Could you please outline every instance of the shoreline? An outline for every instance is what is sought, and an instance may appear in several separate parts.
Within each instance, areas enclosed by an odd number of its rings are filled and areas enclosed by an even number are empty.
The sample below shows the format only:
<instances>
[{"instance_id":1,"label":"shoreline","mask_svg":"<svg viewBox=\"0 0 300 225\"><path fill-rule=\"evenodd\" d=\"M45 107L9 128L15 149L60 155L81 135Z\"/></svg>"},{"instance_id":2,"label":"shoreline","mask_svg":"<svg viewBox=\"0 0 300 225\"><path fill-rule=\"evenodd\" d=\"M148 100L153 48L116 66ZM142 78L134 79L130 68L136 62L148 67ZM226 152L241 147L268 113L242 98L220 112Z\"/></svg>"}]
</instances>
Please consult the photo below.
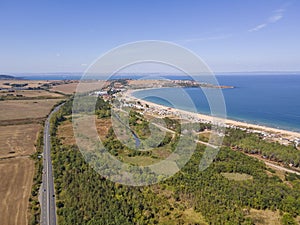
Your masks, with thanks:
<instances>
[{"instance_id":1,"label":"shoreline","mask_svg":"<svg viewBox=\"0 0 300 225\"><path fill-rule=\"evenodd\" d=\"M138 98L134 96L133 95L134 92L143 90L145 89L139 89L133 90L131 89L124 92L123 92L122 96L131 101L138 101L142 103L142 104L146 104L156 109L160 109L175 114L181 114L186 115L192 118L196 118L202 122L219 122L223 123L228 126L236 127L242 129L250 129L254 131L261 132L261 133L265 132L273 136L273 138L282 138L289 139L289 141L293 141L296 139L300 139L300 133L295 131L291 131L277 128L274 128L262 125L253 124L246 122L237 121L232 119L223 118L219 118L208 115L188 111L169 107L155 103L141 99Z\"/></svg>"}]
</instances>

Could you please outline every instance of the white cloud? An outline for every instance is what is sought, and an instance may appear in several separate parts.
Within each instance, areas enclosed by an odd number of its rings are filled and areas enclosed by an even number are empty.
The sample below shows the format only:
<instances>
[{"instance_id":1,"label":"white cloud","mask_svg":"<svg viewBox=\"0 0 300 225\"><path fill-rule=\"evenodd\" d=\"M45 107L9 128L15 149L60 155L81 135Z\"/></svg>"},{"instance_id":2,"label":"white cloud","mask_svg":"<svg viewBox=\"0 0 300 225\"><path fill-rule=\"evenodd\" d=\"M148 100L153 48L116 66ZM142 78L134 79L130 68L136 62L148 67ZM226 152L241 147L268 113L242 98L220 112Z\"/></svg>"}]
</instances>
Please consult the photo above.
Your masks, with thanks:
<instances>
[{"instance_id":1,"label":"white cloud","mask_svg":"<svg viewBox=\"0 0 300 225\"><path fill-rule=\"evenodd\" d=\"M251 32L254 32L259 30L267 26L267 24L265 23L258 25L255 27L247 31Z\"/></svg>"},{"instance_id":2,"label":"white cloud","mask_svg":"<svg viewBox=\"0 0 300 225\"><path fill-rule=\"evenodd\" d=\"M286 10L283 6L283 8L278 9L273 12L275 13L282 13L286 11ZM290 4L288 4L284 7L286 7Z\"/></svg>"},{"instance_id":3,"label":"white cloud","mask_svg":"<svg viewBox=\"0 0 300 225\"><path fill-rule=\"evenodd\" d=\"M276 14L278 15L271 16L268 20L269 23L274 23L283 18L283 15L281 14Z\"/></svg>"},{"instance_id":4,"label":"white cloud","mask_svg":"<svg viewBox=\"0 0 300 225\"><path fill-rule=\"evenodd\" d=\"M264 28L270 24L275 23L283 18L284 14L285 10L286 12L285 8L281 8L279 9L274 11L273 15L268 18L266 22L263 23L258 25L255 27L248 30L250 32L255 32L260 30Z\"/></svg>"}]
</instances>

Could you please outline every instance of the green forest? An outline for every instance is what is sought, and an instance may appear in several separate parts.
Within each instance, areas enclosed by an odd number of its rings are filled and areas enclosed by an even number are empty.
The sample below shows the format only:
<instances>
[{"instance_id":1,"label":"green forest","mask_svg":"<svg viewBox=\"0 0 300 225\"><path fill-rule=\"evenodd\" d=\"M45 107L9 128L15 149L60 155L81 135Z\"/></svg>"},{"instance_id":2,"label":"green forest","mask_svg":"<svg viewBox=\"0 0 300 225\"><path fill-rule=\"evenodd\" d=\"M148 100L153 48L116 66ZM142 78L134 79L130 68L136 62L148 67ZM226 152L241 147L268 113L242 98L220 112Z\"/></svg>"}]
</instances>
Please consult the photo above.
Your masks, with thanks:
<instances>
[{"instance_id":1,"label":"green forest","mask_svg":"<svg viewBox=\"0 0 300 225\"><path fill-rule=\"evenodd\" d=\"M273 143L268 143L262 140L257 136L236 130L228 130L224 141L224 145L211 165L205 171L199 171L199 163L205 151L205 146L198 144L195 152L187 164L175 175L155 185L138 187L127 186L112 182L94 171L85 161L81 153L76 145L63 145L57 134L58 127L72 112L72 101L68 101L51 119L51 132L52 156L57 204L58 223L62 225L77 224L95 225L104 224L254 224L258 222L250 214L251 209L279 211L282 224L298 224L300 212L300 177L293 174L286 174L284 179L277 176L274 170L267 168L263 162L244 154L243 151L257 151L261 154L288 163L299 163L299 153L295 154L293 147L288 147ZM172 136L168 133L158 148L165 149L172 152L172 146L176 145L179 130L177 122L167 118L166 125L176 131L176 135ZM111 145L111 151L117 155L127 152L132 157L137 156L126 151L126 147L117 141L112 129L106 139L106 145ZM144 138L148 135L147 124L141 117L132 112L130 125L133 129L137 126L138 133ZM96 111L101 118L109 116L109 104L98 98ZM228 178L228 174L233 175L245 174L247 179L236 180ZM232 151L232 146L239 146L241 151ZM153 152L149 151L148 153L143 153L153 157ZM204 129L208 125L200 125Z\"/></svg>"},{"instance_id":2,"label":"green forest","mask_svg":"<svg viewBox=\"0 0 300 225\"><path fill-rule=\"evenodd\" d=\"M268 159L273 161L280 162L286 165L292 164L295 168L296 167L300 168L300 157L299 150L295 146L291 145L287 146L280 144L277 142L268 142L262 139L259 135L251 133L237 129L227 129L226 137L224 140L224 144L232 147L243 152L253 154L258 154Z\"/></svg>"}]
</instances>

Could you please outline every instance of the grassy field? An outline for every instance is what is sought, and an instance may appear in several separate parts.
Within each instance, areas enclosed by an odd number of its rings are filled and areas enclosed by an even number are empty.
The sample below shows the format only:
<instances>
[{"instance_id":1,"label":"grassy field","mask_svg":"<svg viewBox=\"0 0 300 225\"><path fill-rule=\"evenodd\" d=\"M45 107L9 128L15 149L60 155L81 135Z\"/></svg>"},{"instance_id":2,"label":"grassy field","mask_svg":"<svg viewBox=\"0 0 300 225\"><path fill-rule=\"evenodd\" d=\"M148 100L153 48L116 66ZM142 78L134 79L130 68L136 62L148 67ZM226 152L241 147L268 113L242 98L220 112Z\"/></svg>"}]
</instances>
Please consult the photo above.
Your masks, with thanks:
<instances>
[{"instance_id":1,"label":"grassy field","mask_svg":"<svg viewBox=\"0 0 300 225\"><path fill-rule=\"evenodd\" d=\"M125 155L121 155L122 159L122 161L123 161L129 164L137 165L142 166L146 166L154 164L159 162L161 160L150 158L152 157L146 156L140 156L128 157L128 156L124 154Z\"/></svg>"},{"instance_id":2,"label":"grassy field","mask_svg":"<svg viewBox=\"0 0 300 225\"><path fill-rule=\"evenodd\" d=\"M13 159L5 160L0 160L0 175L1 179L0 190L0 218L1 224L10 225L24 225L28 224L27 220L28 200L30 195L34 171L34 163L31 159L27 158L17 158Z\"/></svg>"},{"instance_id":3,"label":"grassy field","mask_svg":"<svg viewBox=\"0 0 300 225\"><path fill-rule=\"evenodd\" d=\"M184 203L182 203L188 207L184 210L181 209L177 201L174 199L173 192L174 190L166 188L167 189L160 189L162 188L158 186L160 185L155 185L154 187L153 185L154 192L158 195L163 196L167 198L169 203L174 209L175 210L170 211L170 213L160 218L159 224L167 225L180 224L187 225L191 224L206 225L208 224L205 220L203 216L200 212L196 212L193 208L194 207L187 206L189 205L188 201L184 201ZM188 199L183 199L186 200Z\"/></svg>"},{"instance_id":4,"label":"grassy field","mask_svg":"<svg viewBox=\"0 0 300 225\"><path fill-rule=\"evenodd\" d=\"M200 132L199 135L199 140L201 141L208 142L211 135L211 131L202 131L204 132Z\"/></svg>"},{"instance_id":5,"label":"grassy field","mask_svg":"<svg viewBox=\"0 0 300 225\"><path fill-rule=\"evenodd\" d=\"M41 129L41 125L39 124L21 124L23 125L1 126L0 127L0 144L1 148L0 153L0 159L3 158L19 156L32 154L35 150L35 148L34 144L37 137L37 132Z\"/></svg>"},{"instance_id":6,"label":"grassy field","mask_svg":"<svg viewBox=\"0 0 300 225\"><path fill-rule=\"evenodd\" d=\"M238 173L221 173L223 176L230 180L241 181L246 180L253 179L253 177L251 175Z\"/></svg>"},{"instance_id":7,"label":"grassy field","mask_svg":"<svg viewBox=\"0 0 300 225\"><path fill-rule=\"evenodd\" d=\"M256 225L281 225L281 217L279 211L274 211L274 212L270 210L261 210L251 209L248 217L252 218L254 221Z\"/></svg>"},{"instance_id":8,"label":"grassy field","mask_svg":"<svg viewBox=\"0 0 300 225\"><path fill-rule=\"evenodd\" d=\"M182 211L178 210L174 210L171 214L167 216L162 218L159 222L159 224L168 225L180 224L187 225L194 224L203 225L207 225L208 223L206 222L201 214L194 211L193 208L192 208Z\"/></svg>"}]
</instances>

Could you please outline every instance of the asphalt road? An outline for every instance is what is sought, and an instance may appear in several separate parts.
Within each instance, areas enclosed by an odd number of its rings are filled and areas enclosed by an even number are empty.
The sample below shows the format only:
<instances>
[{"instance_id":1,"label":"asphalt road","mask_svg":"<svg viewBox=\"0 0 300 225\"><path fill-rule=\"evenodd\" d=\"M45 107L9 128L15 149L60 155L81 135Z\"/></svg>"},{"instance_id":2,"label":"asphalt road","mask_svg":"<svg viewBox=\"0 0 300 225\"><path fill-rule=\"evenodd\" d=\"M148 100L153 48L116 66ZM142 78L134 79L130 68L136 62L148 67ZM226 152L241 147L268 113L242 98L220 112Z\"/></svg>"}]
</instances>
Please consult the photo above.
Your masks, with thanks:
<instances>
[{"instance_id":1,"label":"asphalt road","mask_svg":"<svg viewBox=\"0 0 300 225\"><path fill-rule=\"evenodd\" d=\"M43 173L42 177L41 210L41 225L55 225L57 224L56 219L56 214L55 195L53 177L52 166L51 155L50 134L49 127L50 129L50 124L49 122L51 117L54 112L57 112L62 105L59 105L51 112L47 119L45 123L44 132L44 139L43 162Z\"/></svg>"}]
</instances>

